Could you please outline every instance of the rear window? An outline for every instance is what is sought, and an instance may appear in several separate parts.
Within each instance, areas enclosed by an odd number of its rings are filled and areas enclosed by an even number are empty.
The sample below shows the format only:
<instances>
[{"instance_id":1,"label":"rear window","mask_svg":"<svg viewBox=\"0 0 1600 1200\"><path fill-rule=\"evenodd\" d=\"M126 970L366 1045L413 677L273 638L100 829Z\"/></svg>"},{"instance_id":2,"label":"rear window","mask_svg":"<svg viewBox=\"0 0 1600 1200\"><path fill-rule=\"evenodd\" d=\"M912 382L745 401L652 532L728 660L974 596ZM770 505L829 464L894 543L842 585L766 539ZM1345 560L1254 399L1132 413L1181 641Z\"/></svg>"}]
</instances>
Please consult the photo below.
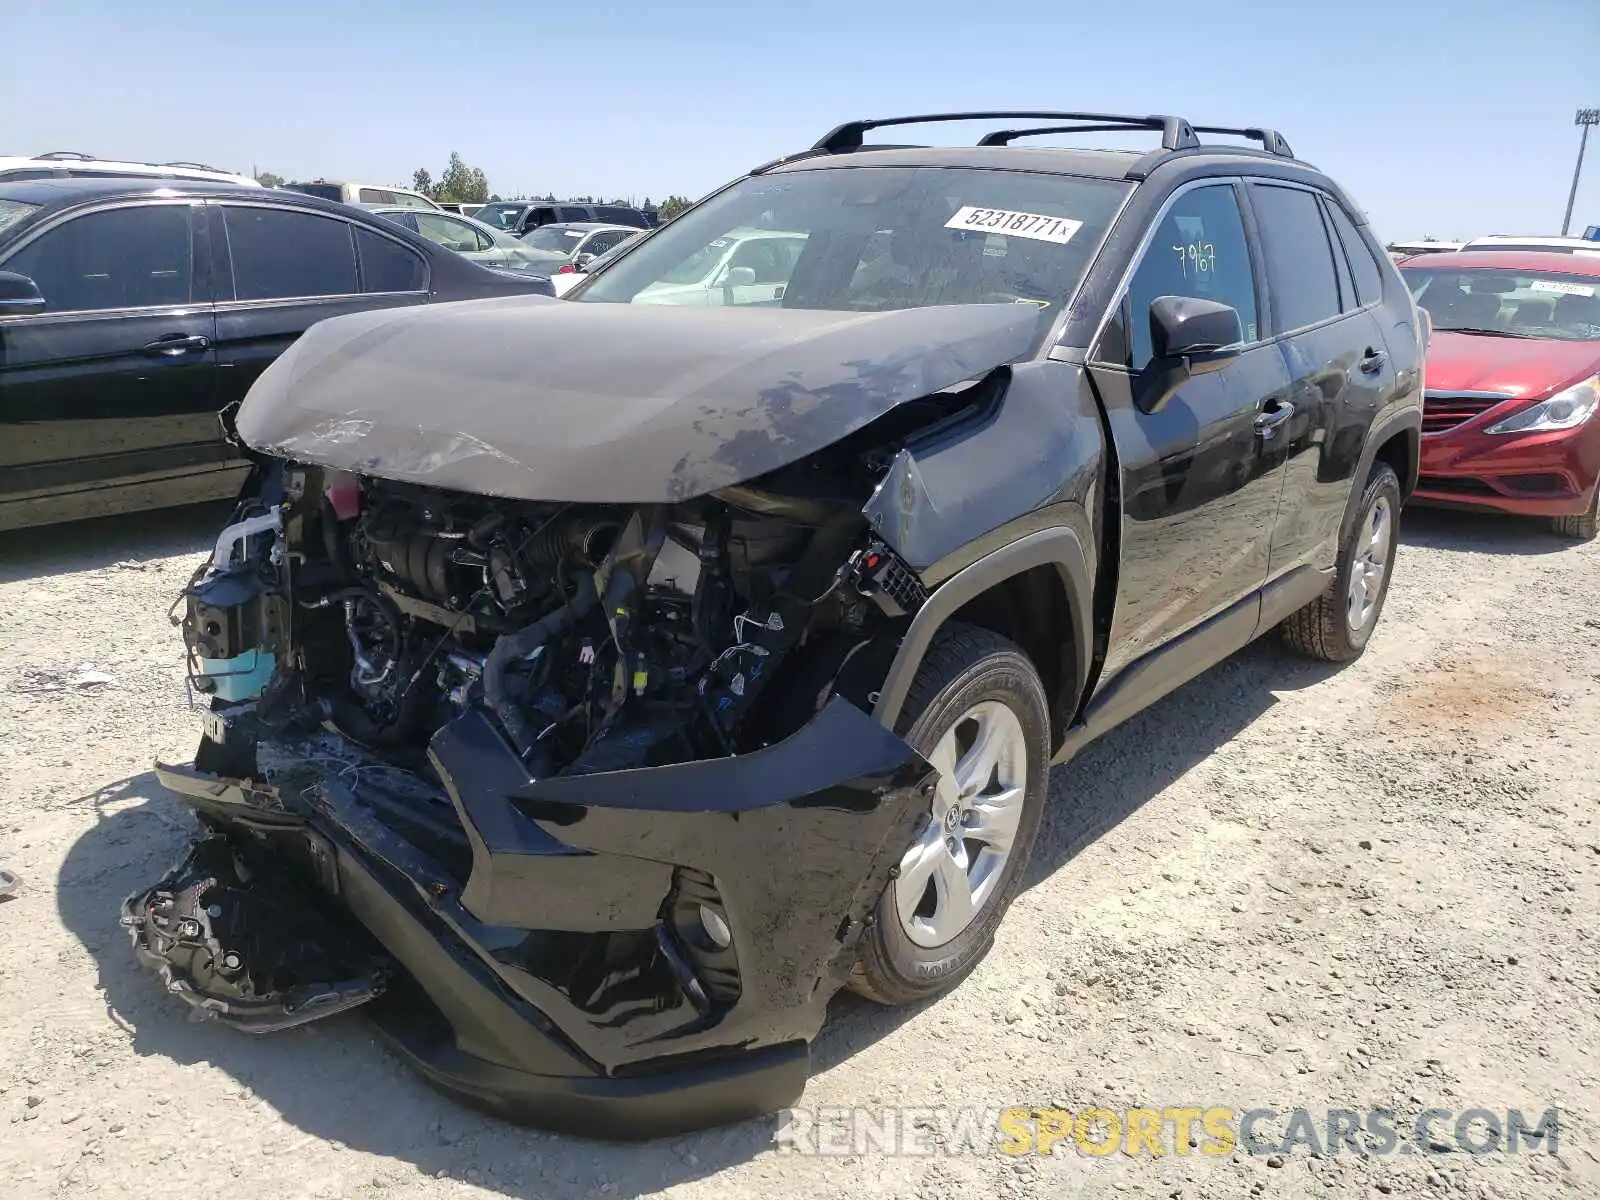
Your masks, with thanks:
<instances>
[{"instance_id":1,"label":"rear window","mask_svg":"<svg viewBox=\"0 0 1600 1200\"><path fill-rule=\"evenodd\" d=\"M1457 270L1402 266L1401 273L1420 306L1428 311L1434 329L1492 336L1580 341L1600 341L1600 277L1491 268Z\"/></svg>"},{"instance_id":2,"label":"rear window","mask_svg":"<svg viewBox=\"0 0 1600 1200\"><path fill-rule=\"evenodd\" d=\"M327 184L286 184L285 189L337 202L342 202L343 198L342 190L339 185Z\"/></svg>"},{"instance_id":3,"label":"rear window","mask_svg":"<svg viewBox=\"0 0 1600 1200\"><path fill-rule=\"evenodd\" d=\"M361 203L396 205L400 202L400 198L394 192L383 189L363 187L359 189L359 199Z\"/></svg>"},{"instance_id":4,"label":"rear window","mask_svg":"<svg viewBox=\"0 0 1600 1200\"><path fill-rule=\"evenodd\" d=\"M508 230L513 228L526 205L518 203L497 202L484 205L472 214L474 218L497 229Z\"/></svg>"},{"instance_id":5,"label":"rear window","mask_svg":"<svg viewBox=\"0 0 1600 1200\"><path fill-rule=\"evenodd\" d=\"M531 248L568 254L573 252L586 235L584 231L558 226L544 226L523 237L523 242Z\"/></svg>"}]
</instances>

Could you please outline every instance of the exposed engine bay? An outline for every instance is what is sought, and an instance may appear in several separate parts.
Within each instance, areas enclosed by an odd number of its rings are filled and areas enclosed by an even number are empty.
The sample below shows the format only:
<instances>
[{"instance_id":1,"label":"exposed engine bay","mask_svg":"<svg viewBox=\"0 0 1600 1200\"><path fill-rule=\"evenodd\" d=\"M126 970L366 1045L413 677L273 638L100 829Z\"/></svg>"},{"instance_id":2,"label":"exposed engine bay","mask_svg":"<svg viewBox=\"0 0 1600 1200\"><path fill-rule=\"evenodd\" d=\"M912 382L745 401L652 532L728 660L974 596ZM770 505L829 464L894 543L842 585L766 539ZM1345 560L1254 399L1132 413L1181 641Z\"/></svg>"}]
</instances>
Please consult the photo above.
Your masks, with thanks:
<instances>
[{"instance_id":1,"label":"exposed engine bay","mask_svg":"<svg viewBox=\"0 0 1600 1200\"><path fill-rule=\"evenodd\" d=\"M350 474L284 465L222 535L212 562L190 588L183 625L196 689L215 697L213 733L245 714L258 726L328 725L386 762L425 772L427 744L437 730L473 708L486 710L534 777L629 769L748 751L786 735L838 693L866 708L895 648L890 627L920 604L921 584L887 547L869 536L859 508L739 487L690 504L629 507L546 504L463 495Z\"/></svg>"}]
</instances>

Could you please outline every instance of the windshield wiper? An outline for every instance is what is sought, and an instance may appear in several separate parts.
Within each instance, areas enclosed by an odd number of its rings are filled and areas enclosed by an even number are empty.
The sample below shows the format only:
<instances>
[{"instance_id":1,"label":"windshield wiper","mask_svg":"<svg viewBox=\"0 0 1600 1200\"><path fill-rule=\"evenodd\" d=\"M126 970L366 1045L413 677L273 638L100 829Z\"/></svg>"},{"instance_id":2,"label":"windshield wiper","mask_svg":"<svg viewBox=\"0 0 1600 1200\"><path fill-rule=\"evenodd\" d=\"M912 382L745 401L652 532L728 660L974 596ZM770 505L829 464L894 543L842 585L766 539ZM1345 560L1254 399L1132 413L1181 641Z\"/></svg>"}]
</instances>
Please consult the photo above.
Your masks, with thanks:
<instances>
[{"instance_id":1,"label":"windshield wiper","mask_svg":"<svg viewBox=\"0 0 1600 1200\"><path fill-rule=\"evenodd\" d=\"M1438 326L1438 330L1442 332L1456 332L1473 335L1526 339L1532 335L1507 330L1472 327L1450 327Z\"/></svg>"}]
</instances>

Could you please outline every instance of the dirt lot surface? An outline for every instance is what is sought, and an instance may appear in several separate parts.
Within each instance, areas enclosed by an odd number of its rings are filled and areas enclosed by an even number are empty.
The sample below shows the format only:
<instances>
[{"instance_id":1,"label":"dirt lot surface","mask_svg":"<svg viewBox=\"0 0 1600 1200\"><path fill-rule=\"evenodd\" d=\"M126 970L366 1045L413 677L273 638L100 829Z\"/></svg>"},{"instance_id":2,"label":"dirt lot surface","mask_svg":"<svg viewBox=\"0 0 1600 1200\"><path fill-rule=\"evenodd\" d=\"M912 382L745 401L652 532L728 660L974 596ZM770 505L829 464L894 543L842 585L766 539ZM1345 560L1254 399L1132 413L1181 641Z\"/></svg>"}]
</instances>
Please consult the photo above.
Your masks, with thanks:
<instances>
[{"instance_id":1,"label":"dirt lot surface","mask_svg":"<svg viewBox=\"0 0 1600 1200\"><path fill-rule=\"evenodd\" d=\"M952 996L906 1013L841 1000L818 1046L805 1106L1220 1106L1274 1110L1391 1107L1405 1129L1423 1109L1562 1110L1558 1153L1355 1155L1082 1155L1016 1159L998 1153L805 1157L776 1151L773 1120L640 1147L597 1144L515 1129L464 1111L426 1089L352 1017L260 1040L195 1022L136 965L115 919L119 900L163 872L186 842L188 819L152 782L153 758L186 759L197 735L167 609L218 525L215 512L185 512L0 538L0 862L19 876L18 895L0 903L0 1195L153 1197L742 1196L825 1198L867 1196L1599 1196L1600 1184L1600 545L1572 548L1529 523L1412 512L1383 624L1364 659L1341 671L1311 666L1263 644L1212 671L1061 768L1029 882L988 961Z\"/></svg>"}]
</instances>

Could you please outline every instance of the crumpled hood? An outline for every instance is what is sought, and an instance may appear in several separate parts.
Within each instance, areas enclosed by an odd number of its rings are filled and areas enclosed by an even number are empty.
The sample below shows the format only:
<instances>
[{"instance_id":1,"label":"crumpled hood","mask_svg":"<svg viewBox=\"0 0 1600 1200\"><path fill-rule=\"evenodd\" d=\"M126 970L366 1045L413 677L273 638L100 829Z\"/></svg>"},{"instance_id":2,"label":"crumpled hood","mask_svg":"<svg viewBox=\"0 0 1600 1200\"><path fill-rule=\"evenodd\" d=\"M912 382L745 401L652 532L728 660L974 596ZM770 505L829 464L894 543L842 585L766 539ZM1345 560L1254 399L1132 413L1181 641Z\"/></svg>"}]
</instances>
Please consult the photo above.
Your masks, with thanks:
<instances>
[{"instance_id":1,"label":"crumpled hood","mask_svg":"<svg viewBox=\"0 0 1600 1200\"><path fill-rule=\"evenodd\" d=\"M1426 386L1428 390L1501 392L1513 397L1530 398L1553 392L1600 370L1600 349L1594 342L1493 337L1435 330L1430 341L1426 362Z\"/></svg>"},{"instance_id":2,"label":"crumpled hood","mask_svg":"<svg viewBox=\"0 0 1600 1200\"><path fill-rule=\"evenodd\" d=\"M683 500L761 475L836 442L901 403L982 375L1029 352L1037 336L1040 310L1026 305L949 306L867 314L756 308L699 309L556 301L538 297L511 297L352 314L316 324L258 379L237 414L236 431L253 449L299 462L478 494L580 503L651 503Z\"/></svg>"}]
</instances>

